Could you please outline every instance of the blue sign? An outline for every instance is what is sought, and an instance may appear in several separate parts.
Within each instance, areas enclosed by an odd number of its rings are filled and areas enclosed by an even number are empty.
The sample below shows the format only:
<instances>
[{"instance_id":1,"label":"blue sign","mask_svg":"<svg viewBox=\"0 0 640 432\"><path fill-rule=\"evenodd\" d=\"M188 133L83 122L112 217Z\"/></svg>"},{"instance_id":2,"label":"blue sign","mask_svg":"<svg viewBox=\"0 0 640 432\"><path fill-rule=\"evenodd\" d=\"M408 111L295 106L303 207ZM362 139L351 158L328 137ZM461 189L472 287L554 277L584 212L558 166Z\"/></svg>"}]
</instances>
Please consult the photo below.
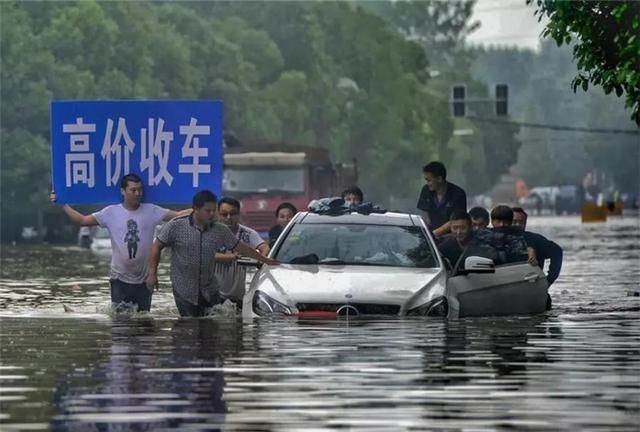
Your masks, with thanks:
<instances>
[{"instance_id":1,"label":"blue sign","mask_svg":"<svg viewBox=\"0 0 640 432\"><path fill-rule=\"evenodd\" d=\"M194 193L207 188L220 196L222 187L223 151L222 143L223 107L222 101L51 101L51 114L52 187L59 203L121 203L120 179L130 172L142 177L144 188L144 201L155 203L191 203Z\"/></svg>"}]
</instances>

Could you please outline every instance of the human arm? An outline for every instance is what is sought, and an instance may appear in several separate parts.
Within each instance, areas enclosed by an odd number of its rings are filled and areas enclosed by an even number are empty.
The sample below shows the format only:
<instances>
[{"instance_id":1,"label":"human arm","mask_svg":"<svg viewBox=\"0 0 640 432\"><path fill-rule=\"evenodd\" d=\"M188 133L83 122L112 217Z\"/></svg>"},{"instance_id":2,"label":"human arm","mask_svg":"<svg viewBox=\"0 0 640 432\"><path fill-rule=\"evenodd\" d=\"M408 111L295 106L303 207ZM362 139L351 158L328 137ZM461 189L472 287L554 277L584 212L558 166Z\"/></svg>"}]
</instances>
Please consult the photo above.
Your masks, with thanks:
<instances>
[{"instance_id":1,"label":"human arm","mask_svg":"<svg viewBox=\"0 0 640 432\"><path fill-rule=\"evenodd\" d=\"M185 209L178 211L172 210L168 210L165 214L162 219L163 223L171 220L177 217L185 216L191 214L193 210L192 208L187 208L189 209Z\"/></svg>"},{"instance_id":2,"label":"human arm","mask_svg":"<svg viewBox=\"0 0 640 432\"><path fill-rule=\"evenodd\" d=\"M529 264L533 266L537 266L538 264L536 253L534 248L530 246L527 246L527 252L528 258L527 260Z\"/></svg>"},{"instance_id":3,"label":"human arm","mask_svg":"<svg viewBox=\"0 0 640 432\"><path fill-rule=\"evenodd\" d=\"M429 206L428 207L429 199L429 190L425 184L421 190L416 206L418 213L422 218L426 226L429 228L431 223L428 212Z\"/></svg>"},{"instance_id":4,"label":"human arm","mask_svg":"<svg viewBox=\"0 0 640 432\"><path fill-rule=\"evenodd\" d=\"M266 256L269 254L270 250L270 248L266 241L264 242L257 246L257 248L258 252L264 256Z\"/></svg>"},{"instance_id":5,"label":"human arm","mask_svg":"<svg viewBox=\"0 0 640 432\"><path fill-rule=\"evenodd\" d=\"M549 269L547 277L548 282L549 286L557 279L560 273L562 265L563 257L563 250L559 245L552 241L548 240L547 249L547 255L550 260Z\"/></svg>"},{"instance_id":6,"label":"human arm","mask_svg":"<svg viewBox=\"0 0 640 432\"><path fill-rule=\"evenodd\" d=\"M433 235L437 238L441 237L449 233L450 231L450 222L446 222L446 223L432 231Z\"/></svg>"},{"instance_id":7,"label":"human arm","mask_svg":"<svg viewBox=\"0 0 640 432\"><path fill-rule=\"evenodd\" d=\"M229 252L221 253L219 252L215 254L215 261L225 263L231 263L235 261L239 258L238 254L233 252Z\"/></svg>"},{"instance_id":8,"label":"human arm","mask_svg":"<svg viewBox=\"0 0 640 432\"><path fill-rule=\"evenodd\" d=\"M72 222L78 225L83 226L94 226L99 225L98 221L94 214L87 215L83 215L83 214L70 207L69 205L65 204L62 208Z\"/></svg>"},{"instance_id":9,"label":"human arm","mask_svg":"<svg viewBox=\"0 0 640 432\"><path fill-rule=\"evenodd\" d=\"M269 255L270 248L267 242L265 242L259 234L254 230L249 230L249 240L248 244L254 249L258 250L259 253L265 256Z\"/></svg>"},{"instance_id":10,"label":"human arm","mask_svg":"<svg viewBox=\"0 0 640 432\"><path fill-rule=\"evenodd\" d=\"M255 250L245 243L241 241L239 241L233 250L233 251L238 253L243 256L246 256L254 259L260 262L271 265L278 265L279 263L278 261L263 255Z\"/></svg>"},{"instance_id":11,"label":"human arm","mask_svg":"<svg viewBox=\"0 0 640 432\"><path fill-rule=\"evenodd\" d=\"M158 289L158 285L157 270L161 255L161 251L166 245L157 239L152 244L149 256L148 269L149 272L146 280L146 284L147 288L151 291Z\"/></svg>"}]
</instances>

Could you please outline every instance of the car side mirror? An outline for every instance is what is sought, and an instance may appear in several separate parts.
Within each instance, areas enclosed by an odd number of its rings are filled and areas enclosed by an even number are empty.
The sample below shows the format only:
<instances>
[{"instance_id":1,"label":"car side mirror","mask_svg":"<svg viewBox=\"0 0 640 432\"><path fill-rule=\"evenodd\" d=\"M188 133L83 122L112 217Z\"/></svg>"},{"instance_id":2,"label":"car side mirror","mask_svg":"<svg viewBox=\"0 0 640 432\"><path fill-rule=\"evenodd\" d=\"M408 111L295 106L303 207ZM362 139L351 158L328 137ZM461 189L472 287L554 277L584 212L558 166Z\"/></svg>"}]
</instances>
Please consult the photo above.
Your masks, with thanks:
<instances>
[{"instance_id":1,"label":"car side mirror","mask_svg":"<svg viewBox=\"0 0 640 432\"><path fill-rule=\"evenodd\" d=\"M241 257L236 260L236 261L238 265L246 267L254 267L258 268L258 269L262 267L263 263L256 260L252 258L246 257Z\"/></svg>"},{"instance_id":2,"label":"car side mirror","mask_svg":"<svg viewBox=\"0 0 640 432\"><path fill-rule=\"evenodd\" d=\"M464 265L464 269L459 273L466 274L486 274L495 273L495 265L492 259L476 256L470 256L465 259Z\"/></svg>"}]
</instances>

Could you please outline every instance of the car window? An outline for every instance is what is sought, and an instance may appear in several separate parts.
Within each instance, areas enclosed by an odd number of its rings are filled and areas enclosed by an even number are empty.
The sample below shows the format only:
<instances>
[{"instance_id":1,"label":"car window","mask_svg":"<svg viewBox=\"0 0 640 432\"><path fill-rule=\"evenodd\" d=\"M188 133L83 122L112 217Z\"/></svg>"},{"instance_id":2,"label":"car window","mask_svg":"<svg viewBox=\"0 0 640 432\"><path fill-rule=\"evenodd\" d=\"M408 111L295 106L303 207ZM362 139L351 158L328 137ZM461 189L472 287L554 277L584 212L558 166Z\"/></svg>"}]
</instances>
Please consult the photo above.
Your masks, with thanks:
<instances>
[{"instance_id":1,"label":"car window","mask_svg":"<svg viewBox=\"0 0 640 432\"><path fill-rule=\"evenodd\" d=\"M433 268L439 265L427 236L420 227L415 227L351 224L296 224L289 231L276 254L275 258L285 263L315 263L407 267Z\"/></svg>"}]
</instances>

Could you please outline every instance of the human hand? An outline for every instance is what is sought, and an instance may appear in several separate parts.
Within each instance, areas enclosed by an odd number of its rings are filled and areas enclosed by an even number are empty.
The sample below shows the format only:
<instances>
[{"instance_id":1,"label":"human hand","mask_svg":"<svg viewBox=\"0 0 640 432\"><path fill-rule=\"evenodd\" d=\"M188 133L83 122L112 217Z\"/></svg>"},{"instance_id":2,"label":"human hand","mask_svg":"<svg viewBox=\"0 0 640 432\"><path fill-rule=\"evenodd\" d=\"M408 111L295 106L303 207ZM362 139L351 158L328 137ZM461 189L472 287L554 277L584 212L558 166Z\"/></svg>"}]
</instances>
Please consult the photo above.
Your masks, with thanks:
<instances>
[{"instance_id":1,"label":"human hand","mask_svg":"<svg viewBox=\"0 0 640 432\"><path fill-rule=\"evenodd\" d=\"M159 286L157 276L155 273L150 273L146 280L146 286L149 291L153 292L155 288L155 290L159 290Z\"/></svg>"}]
</instances>

